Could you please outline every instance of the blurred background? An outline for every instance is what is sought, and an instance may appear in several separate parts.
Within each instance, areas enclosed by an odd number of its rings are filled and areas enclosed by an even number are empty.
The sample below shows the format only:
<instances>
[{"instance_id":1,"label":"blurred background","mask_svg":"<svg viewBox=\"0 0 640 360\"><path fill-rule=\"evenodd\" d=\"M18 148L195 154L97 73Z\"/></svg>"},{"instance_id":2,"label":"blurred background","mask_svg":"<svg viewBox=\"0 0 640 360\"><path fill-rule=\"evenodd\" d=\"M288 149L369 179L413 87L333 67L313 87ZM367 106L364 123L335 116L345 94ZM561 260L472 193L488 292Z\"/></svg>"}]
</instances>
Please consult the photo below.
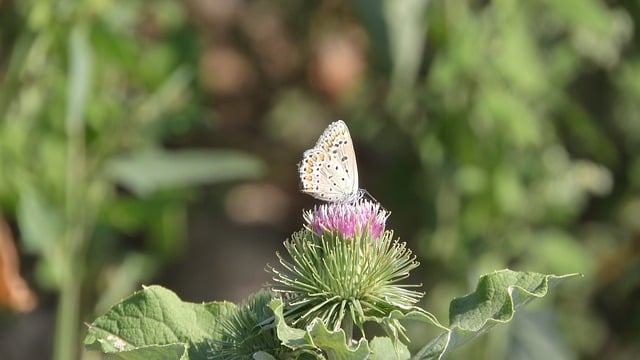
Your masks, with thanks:
<instances>
[{"instance_id":1,"label":"blurred background","mask_svg":"<svg viewBox=\"0 0 640 360\"><path fill-rule=\"evenodd\" d=\"M452 353L451 359L635 359L640 357L640 46L640 2L633 0L537 0L531 1L403 0L240 1L2 0L0 8L0 359L99 359L99 354L81 351L85 325L143 284L164 284L187 301L240 300L269 281L264 265L274 263L282 242L302 225L301 211L317 202L298 191L297 163L330 121L345 119L356 144L361 184L392 213L387 226L413 250L422 265L412 278L427 292L422 305L446 324L449 300L472 291L479 275L503 268L560 274L580 271L585 277L562 284L548 298L532 303L511 323ZM408 322L414 350L426 344L437 332Z\"/></svg>"}]
</instances>

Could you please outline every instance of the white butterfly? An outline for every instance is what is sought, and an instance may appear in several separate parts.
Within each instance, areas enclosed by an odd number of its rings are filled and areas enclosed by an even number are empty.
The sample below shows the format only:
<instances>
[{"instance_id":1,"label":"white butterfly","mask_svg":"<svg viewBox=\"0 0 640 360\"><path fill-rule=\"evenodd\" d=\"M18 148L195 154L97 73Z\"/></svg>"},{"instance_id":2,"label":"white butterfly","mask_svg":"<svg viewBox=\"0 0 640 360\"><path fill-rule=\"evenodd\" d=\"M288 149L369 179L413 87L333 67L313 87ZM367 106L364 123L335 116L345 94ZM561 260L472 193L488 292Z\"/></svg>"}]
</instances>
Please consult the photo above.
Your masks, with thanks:
<instances>
[{"instance_id":1,"label":"white butterfly","mask_svg":"<svg viewBox=\"0 0 640 360\"><path fill-rule=\"evenodd\" d=\"M342 120L338 120L327 127L313 148L304 152L302 161L299 165L299 173L302 187L301 191L321 200L340 203L352 203L362 198L363 190L359 190L357 164L352 140L348 128Z\"/></svg>"}]
</instances>

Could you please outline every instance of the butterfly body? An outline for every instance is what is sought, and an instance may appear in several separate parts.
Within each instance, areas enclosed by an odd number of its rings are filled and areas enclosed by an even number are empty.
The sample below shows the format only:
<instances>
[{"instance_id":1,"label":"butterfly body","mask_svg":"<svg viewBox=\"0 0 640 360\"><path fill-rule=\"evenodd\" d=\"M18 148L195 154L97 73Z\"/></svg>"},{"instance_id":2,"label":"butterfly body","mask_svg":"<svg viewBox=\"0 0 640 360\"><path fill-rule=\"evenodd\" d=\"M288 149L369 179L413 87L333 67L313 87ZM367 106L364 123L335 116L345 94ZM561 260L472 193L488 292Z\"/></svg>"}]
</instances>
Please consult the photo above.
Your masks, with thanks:
<instances>
[{"instance_id":1,"label":"butterfly body","mask_svg":"<svg viewBox=\"0 0 640 360\"><path fill-rule=\"evenodd\" d=\"M362 192L359 188L357 166L353 144L348 128L343 121L339 120L330 124L322 134L313 148L305 151L303 155L303 159L299 166L299 173L302 187L301 191L323 201L342 203L353 203L362 197Z\"/></svg>"}]
</instances>

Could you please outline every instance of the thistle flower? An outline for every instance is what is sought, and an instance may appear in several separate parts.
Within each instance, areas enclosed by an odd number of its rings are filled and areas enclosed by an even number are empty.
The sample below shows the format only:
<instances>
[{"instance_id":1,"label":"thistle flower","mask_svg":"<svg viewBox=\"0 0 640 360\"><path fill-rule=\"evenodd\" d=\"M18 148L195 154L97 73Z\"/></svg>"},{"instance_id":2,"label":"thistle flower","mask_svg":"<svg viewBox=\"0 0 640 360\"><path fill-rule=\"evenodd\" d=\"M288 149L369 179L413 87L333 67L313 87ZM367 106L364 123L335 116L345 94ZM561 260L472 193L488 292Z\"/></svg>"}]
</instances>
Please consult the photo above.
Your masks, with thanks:
<instances>
[{"instance_id":1,"label":"thistle flower","mask_svg":"<svg viewBox=\"0 0 640 360\"><path fill-rule=\"evenodd\" d=\"M304 214L307 224L304 229L296 233L284 243L291 260L277 254L283 269L269 268L274 277L273 291L282 295L285 305L285 317L292 326L303 327L318 317L332 330L344 329L350 337L353 324L362 331L364 322L373 321L392 327L398 334L404 334L404 328L396 321L386 318L393 310L411 308L424 294L409 289L420 285L400 284L418 264L405 243L394 240L392 231L384 231L385 221L389 214L378 205L367 201L351 204L326 204Z\"/></svg>"},{"instance_id":2,"label":"thistle flower","mask_svg":"<svg viewBox=\"0 0 640 360\"><path fill-rule=\"evenodd\" d=\"M365 200L357 202L353 204L343 204L337 203L325 204L315 207L313 211L306 211L303 215L309 228L320 235L324 231L336 231L346 237L352 237L361 235L366 233L372 238L378 238L385 228L385 223L390 213L381 208L380 204Z\"/></svg>"}]
</instances>

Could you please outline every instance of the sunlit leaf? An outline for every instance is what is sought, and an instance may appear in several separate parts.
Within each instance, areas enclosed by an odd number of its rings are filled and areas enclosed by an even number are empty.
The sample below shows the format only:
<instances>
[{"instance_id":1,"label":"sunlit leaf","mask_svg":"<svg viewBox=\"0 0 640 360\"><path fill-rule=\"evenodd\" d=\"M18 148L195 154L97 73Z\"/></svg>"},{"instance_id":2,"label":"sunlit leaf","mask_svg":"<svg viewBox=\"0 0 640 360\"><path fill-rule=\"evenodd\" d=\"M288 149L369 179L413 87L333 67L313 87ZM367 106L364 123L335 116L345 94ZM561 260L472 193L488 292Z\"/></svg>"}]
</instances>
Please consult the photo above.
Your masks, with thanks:
<instances>
[{"instance_id":1,"label":"sunlit leaf","mask_svg":"<svg viewBox=\"0 0 640 360\"><path fill-rule=\"evenodd\" d=\"M165 151L157 150L155 151L143 151L110 160L106 166L106 171L108 176L137 194L146 194L160 189L184 187L233 180L257 178L263 171L263 165L258 159L246 154L228 150L195 150Z\"/></svg>"},{"instance_id":2,"label":"sunlit leaf","mask_svg":"<svg viewBox=\"0 0 640 360\"><path fill-rule=\"evenodd\" d=\"M418 352L412 359L440 359L452 350L485 333L495 325L511 321L518 308L537 298L544 297L550 289L562 282L580 274L571 274L560 276L550 275L528 272L518 272L510 270L501 270L481 277L474 292L463 297L454 299L450 305L450 323L449 330L443 333Z\"/></svg>"},{"instance_id":3,"label":"sunlit leaf","mask_svg":"<svg viewBox=\"0 0 640 360\"><path fill-rule=\"evenodd\" d=\"M105 314L94 321L90 326L84 342L86 348L111 353L122 354L124 359L137 359L141 356L152 356L146 359L204 359L210 347L210 341L215 340L217 321L234 308L233 304L225 302L216 302L204 304L189 303L181 301L176 294L159 286L150 286L115 305ZM188 352L188 358L186 353L177 358L170 355L184 353L185 348Z\"/></svg>"},{"instance_id":4,"label":"sunlit leaf","mask_svg":"<svg viewBox=\"0 0 640 360\"><path fill-rule=\"evenodd\" d=\"M410 358L410 354L409 351L404 344L400 344L400 346L394 345L391 339L384 337L375 337L370 341L371 352L371 356L367 359L374 360L389 360L393 359L398 360L405 360Z\"/></svg>"}]
</instances>

